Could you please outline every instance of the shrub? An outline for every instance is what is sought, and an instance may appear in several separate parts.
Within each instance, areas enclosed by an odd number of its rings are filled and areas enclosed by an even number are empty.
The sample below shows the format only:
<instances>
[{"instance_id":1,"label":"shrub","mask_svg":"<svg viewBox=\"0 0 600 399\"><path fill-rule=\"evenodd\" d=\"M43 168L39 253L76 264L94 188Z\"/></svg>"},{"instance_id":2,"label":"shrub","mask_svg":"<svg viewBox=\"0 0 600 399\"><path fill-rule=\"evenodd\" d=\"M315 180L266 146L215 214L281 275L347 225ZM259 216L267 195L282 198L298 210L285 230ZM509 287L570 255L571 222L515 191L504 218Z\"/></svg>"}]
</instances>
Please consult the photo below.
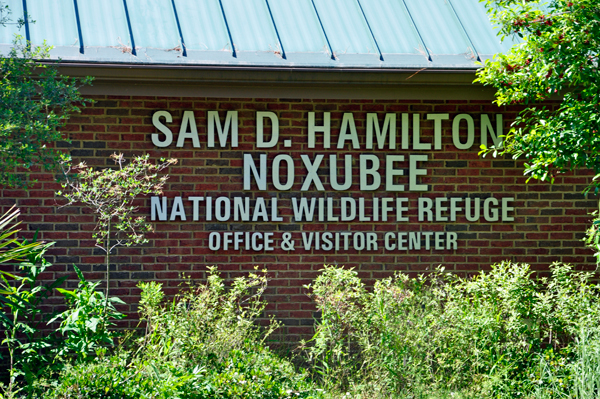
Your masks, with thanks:
<instances>
[{"instance_id":1,"label":"shrub","mask_svg":"<svg viewBox=\"0 0 600 399\"><path fill-rule=\"evenodd\" d=\"M47 395L52 398L138 398L142 397L165 398L273 398L320 398L323 394L314 388L304 373L297 371L290 361L278 357L267 348L264 341L279 324L273 323L263 329L256 323L266 305L261 296L267 285L267 275L255 273L235 280L230 288L226 287L224 281L213 267L209 269L207 283L194 286L190 284L169 303L163 304L162 286L154 282L138 284L141 289L140 314L146 325L145 334L123 346L112 356L101 355L98 359L68 367L60 376L60 382Z\"/></svg>"},{"instance_id":2,"label":"shrub","mask_svg":"<svg viewBox=\"0 0 600 399\"><path fill-rule=\"evenodd\" d=\"M0 217L0 263L8 263L17 262L16 272L12 273L0 270L0 324L4 337L0 343L6 346L8 353L8 384L5 388L0 382L0 389L10 396L20 391L17 380L22 379L30 383L44 373L50 362L49 348L54 337L40 333L41 326L46 319L41 312L46 299L51 295L54 288L63 283L63 278L47 284L40 283L39 277L51 264L44 259L44 252L55 243L37 242L35 237L32 242L20 241L14 237L18 223L11 225L21 212L13 207Z\"/></svg>"},{"instance_id":3,"label":"shrub","mask_svg":"<svg viewBox=\"0 0 600 399\"><path fill-rule=\"evenodd\" d=\"M142 289L140 305L142 317L147 323L146 335L141 339L140 348L148 358L172 359L185 365L203 362L210 358L219 361L233 350L241 349L249 342L262 344L269 335L278 327L278 323L272 323L262 331L256 321L262 314L266 304L261 295L267 287L267 279L265 274L250 273L248 276L235 279L230 289L226 289L224 282L214 267L209 269L207 283L193 286L189 283L168 305L161 305L162 295L159 283L142 283L138 286Z\"/></svg>"},{"instance_id":4,"label":"shrub","mask_svg":"<svg viewBox=\"0 0 600 399\"><path fill-rule=\"evenodd\" d=\"M61 328L71 334L64 348L73 349L78 356L64 368L57 380L39 381L28 391L49 398L326 398L468 398L589 399L597 397L600 384L600 288L591 282L593 274L574 271L570 265L553 264L549 277L535 279L528 265L503 262L471 278L458 277L440 270L413 279L402 273L376 282L372 290L367 290L355 271L328 265L308 288L321 313L313 338L302 346L314 375L325 389L317 389L306 372L297 370L291 362L274 354L264 343L279 324L272 322L262 328L258 322L266 306L262 297L267 285L266 275L258 272L236 279L229 288L214 268L209 269L207 283L198 285L188 284L173 300L165 302L161 285L155 282L141 283L140 315L146 326L145 332L137 338L131 335L116 348L109 346L111 334L98 327L110 325L102 306L104 298L95 291L95 285L82 280L78 293L72 293L71 308L66 311Z\"/></svg>"},{"instance_id":5,"label":"shrub","mask_svg":"<svg viewBox=\"0 0 600 399\"><path fill-rule=\"evenodd\" d=\"M66 399L71 398L135 399L142 398L171 398L194 397L202 398L206 396L193 396L201 393L199 384L204 371L200 369L186 370L149 362L145 364L131 364L131 358L122 352L114 356L106 357L102 356L89 363L80 363L74 366L68 366L61 374L60 382L57 387L46 393L45 397Z\"/></svg>"},{"instance_id":6,"label":"shrub","mask_svg":"<svg viewBox=\"0 0 600 399\"><path fill-rule=\"evenodd\" d=\"M254 398L274 399L295 398L318 398L322 395L308 383L305 376L296 372L290 363L277 357L265 348L255 346L233 351L219 362L208 366L185 367L168 362L130 357L132 353L100 358L92 362L69 367L61 374L60 385L45 395L49 398L93 398L136 399L145 397L169 399L174 398L195 398L199 399Z\"/></svg>"},{"instance_id":7,"label":"shrub","mask_svg":"<svg viewBox=\"0 0 600 399\"><path fill-rule=\"evenodd\" d=\"M573 372L571 365L580 360L575 342L581 331L595 328L600 322L600 305L598 287L590 282L592 274L573 271L570 265L552 264L549 278L534 279L528 265L504 262L493 266L490 272L482 272L469 280L444 273L442 269L427 276L410 278L402 274L378 281L370 293L365 289L354 271L329 267L308 287L322 314L311 342L305 344L306 353L326 387L333 390L378 397L424 395L425 391L441 392L448 390L468 396L504 398L526 397L543 386L554 393L567 392L573 387L566 383L555 385L556 378L542 378L540 359L544 359L551 368L552 375L564 375L563 381L568 381Z\"/></svg>"},{"instance_id":8,"label":"shrub","mask_svg":"<svg viewBox=\"0 0 600 399\"><path fill-rule=\"evenodd\" d=\"M30 397L38 387L38 381L50 378L64 367L64 362L74 355L81 360L103 345L112 344L112 333L108 332L111 318L120 318L124 316L114 310L112 303L120 301L110 297L108 313L104 306L105 301L102 293L95 291L98 283L92 284L86 281L77 267L75 269L80 279L79 287L72 292L59 288L67 276L46 283L40 282L40 277L51 265L44 257L45 251L54 244L26 240L21 242L14 238L16 225L9 227L11 222L19 215L19 211L13 207L0 218L0 263L15 261L19 262L15 274L0 270L0 326L4 335L1 345L6 345L8 353L8 384L5 386L0 383L0 389L7 398L17 397L24 390ZM52 295L54 288L67 296L67 310L55 317L42 311L46 301ZM62 339L53 331L43 331L46 326L59 319L63 320L57 332L62 332L66 339Z\"/></svg>"},{"instance_id":9,"label":"shrub","mask_svg":"<svg viewBox=\"0 0 600 399\"><path fill-rule=\"evenodd\" d=\"M53 318L48 324L61 319L61 323L57 331L61 333L64 338L55 350L57 357L68 360L73 357L78 361L83 361L96 354L96 351L104 347L114 345L113 339L116 334L108 329L114 326L112 319L121 319L126 317L115 309L114 303L125 304L119 298L113 297L105 298L104 294L97 289L100 282L92 283L86 280L79 268L74 265L75 270L80 281L77 288L71 291L60 288L56 289L66 297L67 309Z\"/></svg>"}]
</instances>

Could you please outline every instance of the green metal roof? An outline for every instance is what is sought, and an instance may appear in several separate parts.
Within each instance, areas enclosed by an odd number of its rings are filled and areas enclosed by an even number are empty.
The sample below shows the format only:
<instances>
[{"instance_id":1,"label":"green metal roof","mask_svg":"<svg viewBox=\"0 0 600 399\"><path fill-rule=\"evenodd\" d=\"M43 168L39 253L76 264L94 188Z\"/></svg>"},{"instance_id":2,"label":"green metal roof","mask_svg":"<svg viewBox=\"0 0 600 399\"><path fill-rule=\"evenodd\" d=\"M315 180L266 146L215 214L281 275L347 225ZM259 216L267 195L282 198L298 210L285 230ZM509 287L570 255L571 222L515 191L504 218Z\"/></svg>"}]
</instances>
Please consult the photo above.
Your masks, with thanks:
<instances>
[{"instance_id":1,"label":"green metal roof","mask_svg":"<svg viewBox=\"0 0 600 399\"><path fill-rule=\"evenodd\" d=\"M435 69L475 69L477 61L482 61L499 52L506 51L512 43L501 43L485 11L484 5L477 0L7 0L14 21L27 14L29 21L19 29L15 23L0 29L0 51L6 53L15 34L20 34L36 45L44 41L53 46L52 57L67 62L131 64L226 66L398 69L430 68Z\"/></svg>"}]
</instances>

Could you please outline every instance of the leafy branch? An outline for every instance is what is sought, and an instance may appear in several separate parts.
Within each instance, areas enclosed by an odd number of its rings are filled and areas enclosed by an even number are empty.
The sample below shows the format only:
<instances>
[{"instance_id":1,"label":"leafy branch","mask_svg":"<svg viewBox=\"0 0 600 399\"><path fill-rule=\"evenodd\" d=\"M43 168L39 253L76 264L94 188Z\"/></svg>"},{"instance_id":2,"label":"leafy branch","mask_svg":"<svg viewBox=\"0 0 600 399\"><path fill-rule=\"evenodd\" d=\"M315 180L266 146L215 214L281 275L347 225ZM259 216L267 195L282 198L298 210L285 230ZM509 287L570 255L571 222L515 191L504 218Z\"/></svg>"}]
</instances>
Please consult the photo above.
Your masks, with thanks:
<instances>
[{"instance_id":1,"label":"leafy branch","mask_svg":"<svg viewBox=\"0 0 600 399\"><path fill-rule=\"evenodd\" d=\"M78 90L79 86L91 84L92 78L71 78L60 75L55 64L38 62L49 57L50 46L33 46L17 36L8 55L0 58L0 184L12 187L28 187L27 179L22 173L29 170L35 165L40 165L49 171L57 169L64 154L54 147L54 143L65 139L60 131L66 124L71 114L79 112L81 107L93 101L82 97Z\"/></svg>"},{"instance_id":2,"label":"leafy branch","mask_svg":"<svg viewBox=\"0 0 600 399\"><path fill-rule=\"evenodd\" d=\"M482 153L487 154L495 151L526 159L525 174L531 178L553 182L558 174L581 168L591 169L600 177L600 81L598 71L598 58L600 54L600 7L596 0L553 0L549 1L484 0L493 21L499 25L502 39L518 36L520 42L503 54L498 54L478 71L476 81L496 88L496 104L501 105L523 105L524 109L514 121L510 131L504 138L504 148L483 148ZM597 179L590 182L589 189L597 193L600 187ZM560 99L556 105L543 102L552 99Z\"/></svg>"}]
</instances>

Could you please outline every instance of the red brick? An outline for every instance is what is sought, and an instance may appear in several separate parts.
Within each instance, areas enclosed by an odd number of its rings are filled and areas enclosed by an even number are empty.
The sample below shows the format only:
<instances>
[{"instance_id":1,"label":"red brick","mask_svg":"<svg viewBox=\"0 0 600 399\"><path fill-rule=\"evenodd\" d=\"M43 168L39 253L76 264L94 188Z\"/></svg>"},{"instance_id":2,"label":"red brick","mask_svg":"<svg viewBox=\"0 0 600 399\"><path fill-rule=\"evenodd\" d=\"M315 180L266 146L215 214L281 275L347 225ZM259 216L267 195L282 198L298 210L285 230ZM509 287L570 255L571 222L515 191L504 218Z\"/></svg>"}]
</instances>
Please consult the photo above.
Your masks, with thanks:
<instances>
[{"instance_id":1,"label":"red brick","mask_svg":"<svg viewBox=\"0 0 600 399\"><path fill-rule=\"evenodd\" d=\"M397 146L401 145L401 113L421 112L422 142L433 142L433 123L424 119L427 112L471 113L478 124L480 112L503 113L506 127L519 108L499 108L488 101L447 100L443 101L407 100L310 100L237 99L122 96L97 96L102 103L83 109L82 114L73 117L65 131L72 140L105 143L105 148L77 147L93 155L76 157L98 167L111 165L106 156L113 151L148 152L153 158L176 157L181 162L165 171L170 177L163 191L168 197L181 196L218 196L278 197L282 223L218 221L154 222L155 232L149 235L151 242L143 247L120 248L115 254L116 258L128 261L116 268L133 274L137 269L154 273L169 296L178 292L182 272L200 280L206 277L206 266L216 265L227 279L246 275L256 265L270 269L269 310L284 318L311 320L315 307L302 287L318 276L325 263L354 267L369 285L398 271L415 274L432 270L441 264L449 271L470 276L480 270L489 270L491 262L507 259L531 263L533 270L547 274L549 264L555 260L574 263L581 269L591 269L595 264L591 253L579 240L590 221L589 210L575 203L585 201L576 195L589 182L590 174L585 171L560 176L554 187L542 182L525 183L522 160L514 167L496 167L495 162L510 158L479 158L478 139L471 150L457 150L452 143L452 121L443 121L442 150L366 150L366 113L377 112L381 122L384 111L398 115ZM58 189L54 176L38 169L34 174L39 182L28 190L3 190L0 203L6 211L16 200L23 214L22 237L32 238L35 228L40 228L40 239L61 241L65 246L51 248L48 255L78 257L78 262L83 268L104 263L104 257L95 252L93 234L96 217L91 211L77 207L57 208L64 200L55 197L54 191ZM333 197L337 207L340 197L364 198L370 215L373 208L373 197L409 197L409 222L395 222L395 212L390 213L388 222L297 222L293 220L292 197ZM418 223L416 206L419 197L516 197L513 222L486 222L482 214L478 222L469 222L462 211L457 214L457 222ZM270 163L277 154L287 153L296 161L294 186L289 192L278 192L270 182L266 191L244 191L241 171L244 166L242 153L266 152ZM385 158L386 154L428 154L429 161L421 165L428 173L419 180L432 186L425 192L385 192ZM379 249L375 251L332 251L302 250L302 232L360 232L377 232ZM450 232L457 228L459 237L457 250L383 250L383 237L386 232L436 231ZM275 250L270 252L238 250L214 251L207 247L211 231L221 232L238 230L275 232ZM226 110L238 110L240 124L238 148L207 148L207 110L219 110L222 119ZM255 149L255 110L276 110L280 124L280 141L291 137L294 146L286 149L281 142L275 148ZM353 186L345 192L332 191L327 170L328 154L353 154ZM358 156L365 153L378 154L381 161L382 187L377 192L360 191L357 183L360 174ZM322 147L322 136L317 134L317 148L309 150L306 139L308 111L317 111L317 124L322 124L322 111L331 111L332 145L329 150ZM160 109L171 109L175 120L170 126L174 133L174 143L166 148L155 148L149 135L157 132L151 121L152 112ZM194 110L202 148L192 149L190 139L183 149L175 146L182 110ZM317 192L313 184L307 192L299 192L306 174L300 157L303 153L313 159L316 154L325 154L320 175L325 191ZM361 148L356 150L347 142L343 150L336 150L342 114L353 112ZM119 280L112 285L130 304L138 300L137 280ZM68 263L53 265L53 276L70 274L69 286L74 287L78 282ZM286 251L278 247L285 229L291 229L296 251ZM285 331L293 338L313 333L309 326L288 326ZM151 202L147 197L136 201L140 215L149 215ZM104 272L85 272L89 279L104 279ZM408 189L408 170L397 179ZM128 115L118 116L109 114L116 109L126 110ZM543 210L562 209L561 214L545 214ZM552 255L553 248L564 249L564 255ZM191 218L191 204L184 200L186 211ZM78 226L72 230L60 229L69 224ZM558 241L558 247L539 247ZM202 202L199 213L203 216L206 208ZM122 324L135 325L133 319ZM59 300L50 307L62 306ZM409 168L407 159L401 167Z\"/></svg>"}]
</instances>

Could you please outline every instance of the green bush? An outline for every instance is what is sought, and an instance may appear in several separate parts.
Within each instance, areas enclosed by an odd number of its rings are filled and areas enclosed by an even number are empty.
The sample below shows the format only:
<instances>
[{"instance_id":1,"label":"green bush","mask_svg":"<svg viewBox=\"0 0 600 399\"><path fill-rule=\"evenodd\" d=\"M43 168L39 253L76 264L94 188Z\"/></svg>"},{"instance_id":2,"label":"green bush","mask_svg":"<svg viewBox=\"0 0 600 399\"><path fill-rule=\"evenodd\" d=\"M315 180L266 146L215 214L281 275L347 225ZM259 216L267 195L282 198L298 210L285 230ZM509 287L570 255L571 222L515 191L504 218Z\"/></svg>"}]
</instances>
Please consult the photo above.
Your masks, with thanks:
<instances>
[{"instance_id":1,"label":"green bush","mask_svg":"<svg viewBox=\"0 0 600 399\"><path fill-rule=\"evenodd\" d=\"M297 371L290 361L281 358L270 351L264 341L279 324L273 323L263 329L256 323L266 305L261 296L266 288L267 279L265 274L252 273L247 277L237 278L229 289L215 269L210 268L207 284L189 285L169 303L163 304L161 285L154 282L141 284L140 314L146 325L145 333L139 339L134 339L111 356L100 355L96 360L76 364L65 369L60 376L58 383L45 394L50 398L213 398L217 399L234 398L320 398L323 394L309 382L305 374Z\"/></svg>"},{"instance_id":2,"label":"green bush","mask_svg":"<svg viewBox=\"0 0 600 399\"><path fill-rule=\"evenodd\" d=\"M94 355L101 348L114 346L113 338L116 334L108 329L114 326L113 319L121 319L126 317L115 309L114 304L125 304L121 299L114 297L105 298L104 294L97 289L100 282L92 283L86 280L79 268L73 265L79 280L78 288L72 291L60 288L56 289L66 297L67 309L50 320L48 324L61 319L61 324L57 330L63 337L59 346L55 350L56 358L67 359L74 357L79 361L85 360Z\"/></svg>"},{"instance_id":3,"label":"green bush","mask_svg":"<svg viewBox=\"0 0 600 399\"><path fill-rule=\"evenodd\" d=\"M18 240L14 237L18 223L11 225L20 212L14 207L0 217L0 263L9 262L18 262L15 273L0 271L0 330L4 336L0 344L6 347L8 353L7 366L7 383L0 382L0 398L12 398L27 394L29 398L39 387L39 383L55 376L73 356L81 359L95 353L97 349L112 345L112 334L108 329L111 325L110 319L124 317L112 307L112 302L121 302L116 298L109 298L110 305L107 310L104 306L104 296L96 290L98 283L93 284L86 281L77 267L75 269L80 279L80 283L77 289L70 291L59 288L67 277L65 276L49 282L40 281L41 277L51 265L44 257L45 253L54 243L38 242L35 236L32 242ZM47 301L55 289L67 296L67 309L56 317L43 311ZM63 321L57 331L43 331L58 318Z\"/></svg>"},{"instance_id":4,"label":"green bush","mask_svg":"<svg viewBox=\"0 0 600 399\"><path fill-rule=\"evenodd\" d=\"M45 394L46 398L101 398L105 399L150 398L204 397L202 396L189 396L195 393L202 376L202 370L187 370L176 368L168 368L163 365L156 365L152 363L140 364L130 364L131 359L122 354L109 357L100 357L89 363L81 363L74 366L68 366L61 375L59 385Z\"/></svg>"},{"instance_id":5,"label":"green bush","mask_svg":"<svg viewBox=\"0 0 600 399\"><path fill-rule=\"evenodd\" d=\"M104 311L105 298L80 274L81 284L74 292L63 291L69 298L69 308L60 316L65 337L56 350L65 352L58 359L64 363L60 375L34 381L25 390L31 397L62 398L273 398L366 398L457 399L463 398L596 399L600 390L600 287L592 283L593 274L574 271L570 265L553 264L548 277L536 279L528 265L503 262L471 278L458 277L441 269L415 278L399 273L393 277L377 281L372 289L367 289L354 270L327 266L308 288L321 314L316 323L314 337L301 345L312 374L297 369L290 360L276 355L267 347L266 340L279 325L274 321L261 327L266 302L261 298L267 286L266 274L256 272L237 279L228 287L215 269L211 267L205 284L187 284L173 300L165 301L161 285L155 282L141 283L140 317L145 324L144 333L127 332L117 347L111 345L113 336L108 330L111 317L119 316L112 307Z\"/></svg>"},{"instance_id":6,"label":"green bush","mask_svg":"<svg viewBox=\"0 0 600 399\"><path fill-rule=\"evenodd\" d=\"M491 272L482 272L472 278L461 278L439 271L412 279L403 274L378 281L371 292L367 291L353 270L329 267L308 287L321 313L313 339L303 345L308 359L326 387L331 390L369 397L428 397L425 392L436 392L437 397L448 391L466 396L503 398L528 397L536 391L570 394L574 388L572 384L575 364L581 360L576 343L583 331L593 331L600 323L600 305L598 287L590 282L592 274L576 272L568 265L552 264L549 278L534 279L528 265L504 262L493 266Z\"/></svg>"},{"instance_id":7,"label":"green bush","mask_svg":"<svg viewBox=\"0 0 600 399\"><path fill-rule=\"evenodd\" d=\"M209 268L207 283L194 286L189 284L169 304L161 305L163 295L158 283L142 283L138 286L142 289L140 307L142 319L147 322L146 333L139 343L145 357L152 359L168 359L186 366L195 365L208 359L219 361L234 350L243 348L249 342L262 344L277 327L278 323L272 323L262 331L256 321L262 314L266 304L262 295L267 286L267 279L265 274L250 273L247 277L236 278L228 290L215 268Z\"/></svg>"},{"instance_id":8,"label":"green bush","mask_svg":"<svg viewBox=\"0 0 600 399\"><path fill-rule=\"evenodd\" d=\"M248 347L241 350L234 350L218 362L208 366L185 367L169 362L130 357L124 354L108 358L100 358L92 362L69 367L61 374L59 386L45 394L47 398L65 399L70 398L132 398L196 398L200 399L253 398L275 399L284 398L318 398L322 395L308 383L304 375L296 373L293 366L288 362L279 358L266 349L259 347Z\"/></svg>"},{"instance_id":9,"label":"green bush","mask_svg":"<svg viewBox=\"0 0 600 399\"><path fill-rule=\"evenodd\" d=\"M0 328L3 336L0 345L7 347L8 359L3 359L0 352L0 360L8 364L6 372L8 379L6 386L0 382L0 391L10 397L20 391L19 380L25 380L29 385L47 371L51 360L50 349L54 341L53 336L42 333L41 328L49 316L43 314L42 308L55 287L63 283L64 278L45 284L40 281L40 276L51 265L44 257L45 252L55 243L37 242L37 233L32 242L20 241L13 236L18 232L16 228L20 222L14 222L21 212L14 206L0 217L0 263L18 263L13 274L0 269Z\"/></svg>"}]
</instances>

